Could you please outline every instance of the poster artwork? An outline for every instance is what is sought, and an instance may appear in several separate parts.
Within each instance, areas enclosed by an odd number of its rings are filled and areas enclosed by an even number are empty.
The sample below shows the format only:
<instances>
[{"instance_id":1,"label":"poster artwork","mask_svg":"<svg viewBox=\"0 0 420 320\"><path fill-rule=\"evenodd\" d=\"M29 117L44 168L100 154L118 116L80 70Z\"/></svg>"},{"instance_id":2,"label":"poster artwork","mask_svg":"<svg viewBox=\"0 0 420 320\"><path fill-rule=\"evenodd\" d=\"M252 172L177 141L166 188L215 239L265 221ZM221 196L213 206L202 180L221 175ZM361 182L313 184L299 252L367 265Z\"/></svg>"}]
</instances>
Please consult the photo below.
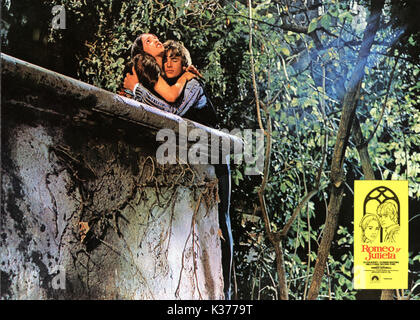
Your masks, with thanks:
<instances>
[{"instance_id":1,"label":"poster artwork","mask_svg":"<svg viewBox=\"0 0 420 320\"><path fill-rule=\"evenodd\" d=\"M354 289L406 289L408 285L408 181L401 181L362 180L355 181L354 190Z\"/></svg>"}]
</instances>

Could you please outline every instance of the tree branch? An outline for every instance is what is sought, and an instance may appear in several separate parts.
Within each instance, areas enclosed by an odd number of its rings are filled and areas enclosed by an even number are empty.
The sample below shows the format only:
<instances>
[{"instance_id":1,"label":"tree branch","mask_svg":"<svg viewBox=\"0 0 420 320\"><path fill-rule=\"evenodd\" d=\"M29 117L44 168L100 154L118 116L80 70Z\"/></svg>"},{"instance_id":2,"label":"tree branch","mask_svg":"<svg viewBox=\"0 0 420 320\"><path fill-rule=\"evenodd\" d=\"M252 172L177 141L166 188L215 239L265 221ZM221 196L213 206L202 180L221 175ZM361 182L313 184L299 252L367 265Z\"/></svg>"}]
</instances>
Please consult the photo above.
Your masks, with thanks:
<instances>
[{"instance_id":1,"label":"tree branch","mask_svg":"<svg viewBox=\"0 0 420 320\"><path fill-rule=\"evenodd\" d=\"M368 144L374 136L382 120L387 104L389 96L390 89L398 62L400 54L397 57L392 70L388 84L385 99L382 108L381 112L380 117L377 122L373 131L368 138L364 141L363 140L363 145L357 145L358 148L362 148L368 145Z\"/></svg>"},{"instance_id":2,"label":"tree branch","mask_svg":"<svg viewBox=\"0 0 420 320\"><path fill-rule=\"evenodd\" d=\"M271 155L271 133L272 131L270 115L264 103L260 102L255 77L255 73L252 46L252 5L251 0L248 1L249 9L249 16L250 20L249 23L250 27L249 31L250 35L249 38L249 45L252 77L254 92L256 101L258 120L260 128L264 131L264 133L267 138L267 146L265 154L265 162L262 182L258 192L259 200L267 234L269 239L274 247L276 255L276 264L279 281L278 285L279 287L279 295L281 300L288 300L288 293L287 288L282 244L280 239L272 232L268 213L264 195L266 185L269 174L269 170ZM267 132L264 128L261 119L260 103L264 109L267 119Z\"/></svg>"},{"instance_id":3,"label":"tree branch","mask_svg":"<svg viewBox=\"0 0 420 320\"><path fill-rule=\"evenodd\" d=\"M262 122L261 117L260 105L259 98L258 90L256 82L255 70L253 54L252 41L252 11L251 0L249 0L249 44L250 60L252 76L253 87L255 99L256 100L257 116L260 129L263 130L264 134L266 135Z\"/></svg>"}]
</instances>

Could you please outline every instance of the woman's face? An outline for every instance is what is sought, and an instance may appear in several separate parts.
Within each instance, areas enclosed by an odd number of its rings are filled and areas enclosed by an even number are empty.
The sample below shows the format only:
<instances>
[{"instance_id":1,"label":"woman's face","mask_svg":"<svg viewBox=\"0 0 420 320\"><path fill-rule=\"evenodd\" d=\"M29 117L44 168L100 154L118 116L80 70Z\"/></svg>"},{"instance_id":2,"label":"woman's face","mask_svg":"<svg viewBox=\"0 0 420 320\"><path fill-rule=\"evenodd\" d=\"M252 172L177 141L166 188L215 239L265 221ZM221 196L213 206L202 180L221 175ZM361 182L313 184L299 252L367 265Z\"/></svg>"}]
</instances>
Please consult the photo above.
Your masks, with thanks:
<instances>
[{"instance_id":1,"label":"woman's face","mask_svg":"<svg viewBox=\"0 0 420 320\"><path fill-rule=\"evenodd\" d=\"M375 220L371 220L368 224L365 229L365 236L369 241L373 241L377 238L380 228L379 223Z\"/></svg>"},{"instance_id":2,"label":"woman's face","mask_svg":"<svg viewBox=\"0 0 420 320\"><path fill-rule=\"evenodd\" d=\"M162 44L156 36L152 34L145 34L140 38L142 39L143 49L145 52L153 56L153 57L162 56L164 52L164 48Z\"/></svg>"},{"instance_id":3,"label":"woman's face","mask_svg":"<svg viewBox=\"0 0 420 320\"><path fill-rule=\"evenodd\" d=\"M166 54L166 58L164 64L164 71L168 79L174 78L182 74L183 69L182 64L181 57L179 56L172 55L172 51L168 51Z\"/></svg>"}]
</instances>

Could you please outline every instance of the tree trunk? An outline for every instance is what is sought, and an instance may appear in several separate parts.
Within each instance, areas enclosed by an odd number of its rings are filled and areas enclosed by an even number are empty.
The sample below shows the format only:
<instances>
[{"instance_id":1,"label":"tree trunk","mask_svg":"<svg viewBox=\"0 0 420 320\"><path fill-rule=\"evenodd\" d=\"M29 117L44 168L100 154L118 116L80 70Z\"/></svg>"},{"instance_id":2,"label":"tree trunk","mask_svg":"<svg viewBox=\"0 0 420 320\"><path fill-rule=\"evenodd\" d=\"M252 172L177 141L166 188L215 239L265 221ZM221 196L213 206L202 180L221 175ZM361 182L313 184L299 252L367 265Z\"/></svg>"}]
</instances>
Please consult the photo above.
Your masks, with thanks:
<instances>
[{"instance_id":1,"label":"tree trunk","mask_svg":"<svg viewBox=\"0 0 420 320\"><path fill-rule=\"evenodd\" d=\"M353 125L353 135L360 159L364 176L366 180L375 180L375 176L374 171L371 164L370 158L368 152L367 144L365 142L358 118L356 115Z\"/></svg>"},{"instance_id":2,"label":"tree trunk","mask_svg":"<svg viewBox=\"0 0 420 320\"><path fill-rule=\"evenodd\" d=\"M328 207L328 215L326 221L322 239L319 248L312 281L308 294L308 299L312 300L317 298L330 249L335 233L344 190L344 177L343 166L346 149L351 130L356 108L359 92L368 56L374 40L377 29L378 30L381 12L385 1L372 1L372 9L362 43L357 62L349 82L348 89L343 100L343 106L331 167L331 188L330 199Z\"/></svg>"}]
</instances>

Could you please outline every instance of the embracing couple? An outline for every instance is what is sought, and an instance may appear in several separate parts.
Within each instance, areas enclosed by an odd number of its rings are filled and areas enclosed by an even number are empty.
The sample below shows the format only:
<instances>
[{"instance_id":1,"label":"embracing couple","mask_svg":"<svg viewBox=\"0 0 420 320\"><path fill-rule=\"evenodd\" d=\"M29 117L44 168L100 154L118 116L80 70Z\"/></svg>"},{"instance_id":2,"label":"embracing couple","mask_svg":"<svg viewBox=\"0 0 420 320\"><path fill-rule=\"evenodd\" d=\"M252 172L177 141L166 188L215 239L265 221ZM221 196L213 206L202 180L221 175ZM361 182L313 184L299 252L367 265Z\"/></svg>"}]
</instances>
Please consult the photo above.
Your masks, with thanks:
<instances>
[{"instance_id":1,"label":"embracing couple","mask_svg":"<svg viewBox=\"0 0 420 320\"><path fill-rule=\"evenodd\" d=\"M127 74L124 80L124 86L134 97L138 101L178 115L214 128L217 124L217 116L212 104L205 92L203 83L197 79L200 75L196 68L192 65L190 53L181 42L169 40L162 44L156 36L152 34L141 34L134 42L131 49L131 54L132 74Z\"/></svg>"},{"instance_id":2,"label":"embracing couple","mask_svg":"<svg viewBox=\"0 0 420 320\"><path fill-rule=\"evenodd\" d=\"M217 117L214 108L205 92L203 83L197 78L202 76L192 64L190 54L181 42L169 40L162 44L155 35L145 33L136 38L131 49L132 74L126 74L124 81L124 88L138 101L214 128L217 124ZM230 218L230 203L231 183L229 161L225 161L227 164L215 164L215 172L218 179L219 201L218 207L219 217L219 225L221 233L222 260L225 298L230 300L231 292L230 288L233 257L233 243Z\"/></svg>"},{"instance_id":3,"label":"embracing couple","mask_svg":"<svg viewBox=\"0 0 420 320\"><path fill-rule=\"evenodd\" d=\"M397 204L391 200L387 200L378 205L376 213L369 213L365 214L360 223L360 227L362 232L362 241L368 243L372 243L377 241L379 237L380 242L388 242L393 243L397 242L400 230L399 219L399 212Z\"/></svg>"}]
</instances>

